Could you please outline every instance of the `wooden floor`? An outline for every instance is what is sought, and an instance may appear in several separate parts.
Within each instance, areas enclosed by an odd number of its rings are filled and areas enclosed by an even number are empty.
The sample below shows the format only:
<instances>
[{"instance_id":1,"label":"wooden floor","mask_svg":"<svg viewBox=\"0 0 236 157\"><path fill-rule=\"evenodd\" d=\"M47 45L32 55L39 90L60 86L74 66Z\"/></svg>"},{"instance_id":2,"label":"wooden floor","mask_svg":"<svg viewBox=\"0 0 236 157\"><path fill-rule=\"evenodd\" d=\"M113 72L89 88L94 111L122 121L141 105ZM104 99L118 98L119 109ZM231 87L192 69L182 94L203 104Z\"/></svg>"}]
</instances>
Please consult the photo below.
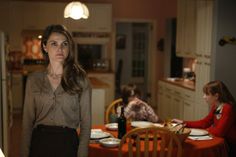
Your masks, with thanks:
<instances>
[{"instance_id":1,"label":"wooden floor","mask_svg":"<svg viewBox=\"0 0 236 157\"><path fill-rule=\"evenodd\" d=\"M14 114L13 117L13 124L10 130L10 135L9 139L10 137L9 144L9 157L19 157L20 155L21 138L21 130L22 120L22 116L19 112L18 114Z\"/></svg>"}]
</instances>

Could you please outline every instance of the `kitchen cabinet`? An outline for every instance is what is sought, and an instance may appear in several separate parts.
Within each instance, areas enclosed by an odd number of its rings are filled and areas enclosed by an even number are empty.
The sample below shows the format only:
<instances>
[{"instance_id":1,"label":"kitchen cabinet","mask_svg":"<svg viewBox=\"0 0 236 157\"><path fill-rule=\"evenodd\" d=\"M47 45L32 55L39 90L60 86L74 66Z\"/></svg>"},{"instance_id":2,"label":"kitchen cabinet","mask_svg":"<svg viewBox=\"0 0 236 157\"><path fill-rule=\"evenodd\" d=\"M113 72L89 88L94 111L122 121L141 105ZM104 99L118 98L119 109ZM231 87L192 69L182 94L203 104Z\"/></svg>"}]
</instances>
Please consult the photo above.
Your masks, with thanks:
<instances>
[{"instance_id":1,"label":"kitchen cabinet","mask_svg":"<svg viewBox=\"0 0 236 157\"><path fill-rule=\"evenodd\" d=\"M195 119L199 119L208 114L209 110L208 106L203 99L203 94L202 89L205 84L210 81L210 77L212 69L211 70L212 37L213 29L212 31L213 25L213 15L214 1L204 0L198 0L200 1L192 0L178 0L177 31L176 51L177 56L186 57L193 57L197 59L195 70L196 77L196 81L195 88L196 86L195 94L196 92L195 101ZM185 106L186 110L188 107L187 102ZM188 117L191 115L185 115Z\"/></svg>"},{"instance_id":2,"label":"kitchen cabinet","mask_svg":"<svg viewBox=\"0 0 236 157\"><path fill-rule=\"evenodd\" d=\"M51 24L63 24L63 16L65 4L63 3L58 3L46 2L48 3L40 2L36 2L38 3L32 2L23 2L23 9L24 7L23 14L23 28L27 30L31 29L42 30L47 26Z\"/></svg>"},{"instance_id":3,"label":"kitchen cabinet","mask_svg":"<svg viewBox=\"0 0 236 157\"><path fill-rule=\"evenodd\" d=\"M196 28L196 0L178 0L177 7L177 28L176 47L176 55L180 57L194 58L195 57L196 47L196 33L197 35Z\"/></svg>"},{"instance_id":4,"label":"kitchen cabinet","mask_svg":"<svg viewBox=\"0 0 236 157\"><path fill-rule=\"evenodd\" d=\"M187 120L192 120L196 117L194 117L195 97L195 92L188 89L183 88L169 83L163 81L159 81L158 86L158 113L161 119L165 120L166 119L173 118L177 118Z\"/></svg>"},{"instance_id":5,"label":"kitchen cabinet","mask_svg":"<svg viewBox=\"0 0 236 157\"><path fill-rule=\"evenodd\" d=\"M23 15L24 9L22 4L20 3L16 3L13 2L9 3L5 3L5 7L9 14L5 17L3 18L5 22L3 23L8 27L7 30L8 30L7 32L9 36L9 42L11 50L16 50L18 51L22 49L22 44L23 42L21 38L21 34L23 26ZM5 19L6 17L10 19ZM7 21L9 22L6 22Z\"/></svg>"},{"instance_id":6,"label":"kitchen cabinet","mask_svg":"<svg viewBox=\"0 0 236 157\"><path fill-rule=\"evenodd\" d=\"M111 32L112 20L112 5L110 4L94 4L90 3L92 4L86 4L89 10L89 18L87 19L74 20L70 18L68 18L64 19L64 23L71 31L80 32Z\"/></svg>"},{"instance_id":7,"label":"kitchen cabinet","mask_svg":"<svg viewBox=\"0 0 236 157\"><path fill-rule=\"evenodd\" d=\"M197 44L196 51L196 60L197 58L196 70L195 72L197 77L196 78L196 101L195 99L196 105L196 119L202 118L203 117L207 115L209 111L209 108L203 98L203 94L202 89L204 85L210 81L211 65L211 57L212 49L211 45L212 41L212 37L213 29L212 31L213 15L213 1L203 0L201 1L197 1L197 33L198 31L196 46Z\"/></svg>"},{"instance_id":8,"label":"kitchen cabinet","mask_svg":"<svg viewBox=\"0 0 236 157\"><path fill-rule=\"evenodd\" d=\"M183 102L183 115L182 119L187 120L191 120L195 119L195 105L196 107L195 98L195 91L188 90L184 89L181 90L183 90L181 94L182 94Z\"/></svg>"}]
</instances>

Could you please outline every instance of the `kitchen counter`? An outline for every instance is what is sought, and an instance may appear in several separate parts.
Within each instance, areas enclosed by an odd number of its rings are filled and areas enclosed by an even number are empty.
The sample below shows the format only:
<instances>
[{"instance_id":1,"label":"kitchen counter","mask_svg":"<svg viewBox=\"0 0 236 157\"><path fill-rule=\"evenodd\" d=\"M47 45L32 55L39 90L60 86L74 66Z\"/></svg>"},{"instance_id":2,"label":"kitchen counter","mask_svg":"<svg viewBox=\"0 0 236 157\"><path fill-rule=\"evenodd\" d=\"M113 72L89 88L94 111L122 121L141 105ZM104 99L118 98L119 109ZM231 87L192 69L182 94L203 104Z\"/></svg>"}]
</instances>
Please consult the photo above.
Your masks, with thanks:
<instances>
[{"instance_id":1,"label":"kitchen counter","mask_svg":"<svg viewBox=\"0 0 236 157\"><path fill-rule=\"evenodd\" d=\"M99 79L95 77L89 77L89 78L92 88L109 88L109 84L106 83Z\"/></svg>"},{"instance_id":2,"label":"kitchen counter","mask_svg":"<svg viewBox=\"0 0 236 157\"><path fill-rule=\"evenodd\" d=\"M194 91L195 91L195 82L190 80L185 80L181 78L165 78L163 79L162 80L162 81L175 85L181 87Z\"/></svg>"}]
</instances>

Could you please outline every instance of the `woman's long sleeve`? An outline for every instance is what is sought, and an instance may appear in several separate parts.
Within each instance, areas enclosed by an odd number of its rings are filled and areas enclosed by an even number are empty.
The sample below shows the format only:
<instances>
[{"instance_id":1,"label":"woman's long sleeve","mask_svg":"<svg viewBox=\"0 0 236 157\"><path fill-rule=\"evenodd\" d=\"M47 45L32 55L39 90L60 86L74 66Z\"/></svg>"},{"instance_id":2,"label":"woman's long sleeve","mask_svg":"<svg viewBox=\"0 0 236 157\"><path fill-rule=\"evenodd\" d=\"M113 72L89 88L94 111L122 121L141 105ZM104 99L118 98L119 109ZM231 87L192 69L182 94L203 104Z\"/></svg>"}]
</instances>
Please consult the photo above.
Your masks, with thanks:
<instances>
[{"instance_id":1,"label":"woman's long sleeve","mask_svg":"<svg viewBox=\"0 0 236 157\"><path fill-rule=\"evenodd\" d=\"M31 138L33 127L33 123L35 119L34 103L32 95L32 91L31 88L32 86L31 81L29 76L26 85L26 89L24 103L23 116L22 133L22 142L21 157L28 157L29 155L30 146Z\"/></svg>"},{"instance_id":2,"label":"woman's long sleeve","mask_svg":"<svg viewBox=\"0 0 236 157\"><path fill-rule=\"evenodd\" d=\"M80 107L81 111L80 112L80 119L81 117L80 126L80 132L79 139L80 139L79 143L79 147L77 155L79 157L87 157L88 155L88 147L90 138L91 122L91 89L88 83L87 86L84 90L81 96Z\"/></svg>"}]
</instances>

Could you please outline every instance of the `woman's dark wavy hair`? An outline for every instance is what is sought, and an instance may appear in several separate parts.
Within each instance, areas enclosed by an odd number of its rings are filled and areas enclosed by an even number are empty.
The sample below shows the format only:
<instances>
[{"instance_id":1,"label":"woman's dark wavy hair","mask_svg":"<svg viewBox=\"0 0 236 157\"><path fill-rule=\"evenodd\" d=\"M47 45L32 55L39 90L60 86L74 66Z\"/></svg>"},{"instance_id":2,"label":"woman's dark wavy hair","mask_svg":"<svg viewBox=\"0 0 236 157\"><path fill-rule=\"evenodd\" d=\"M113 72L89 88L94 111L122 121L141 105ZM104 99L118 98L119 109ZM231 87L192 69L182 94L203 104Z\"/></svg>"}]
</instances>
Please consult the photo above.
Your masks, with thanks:
<instances>
[{"instance_id":1,"label":"woman's dark wavy hair","mask_svg":"<svg viewBox=\"0 0 236 157\"><path fill-rule=\"evenodd\" d=\"M127 105L128 103L128 98L132 96L134 96L141 97L141 93L140 91L135 84L132 84L130 83L122 87L121 92L121 96L124 104Z\"/></svg>"},{"instance_id":2,"label":"woman's dark wavy hair","mask_svg":"<svg viewBox=\"0 0 236 157\"><path fill-rule=\"evenodd\" d=\"M236 103L234 98L226 86L222 81L216 80L214 81L212 81L206 84L203 88L203 92L208 95L210 94L213 95L218 94L219 96L219 102L223 103L227 103L232 105L235 112L236 110Z\"/></svg>"},{"instance_id":3,"label":"woman's dark wavy hair","mask_svg":"<svg viewBox=\"0 0 236 157\"><path fill-rule=\"evenodd\" d=\"M48 25L44 31L41 41L41 50L42 50L47 66L49 63L49 58L48 54L44 49L44 45L46 45L49 38L52 33L59 33L63 35L67 38L69 45L69 52L68 56L65 60L63 66L63 72L62 81L61 83L63 88L67 93L72 94L81 94L82 90L83 90L81 85L80 82L85 80L86 74L84 70L82 69L80 65L75 62L75 57L74 42L71 35L67 29L67 28L62 25Z\"/></svg>"}]
</instances>

